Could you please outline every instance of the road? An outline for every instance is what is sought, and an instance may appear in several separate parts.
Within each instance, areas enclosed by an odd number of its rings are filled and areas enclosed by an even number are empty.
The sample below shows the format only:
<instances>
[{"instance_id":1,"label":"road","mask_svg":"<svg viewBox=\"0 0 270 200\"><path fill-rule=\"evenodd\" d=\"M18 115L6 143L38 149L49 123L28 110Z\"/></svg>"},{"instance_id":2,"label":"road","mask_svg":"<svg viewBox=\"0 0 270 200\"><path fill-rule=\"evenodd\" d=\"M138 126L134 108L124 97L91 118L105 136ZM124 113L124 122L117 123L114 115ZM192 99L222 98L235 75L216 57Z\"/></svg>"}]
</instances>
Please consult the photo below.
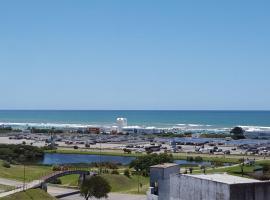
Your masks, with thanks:
<instances>
[{"instance_id":1,"label":"road","mask_svg":"<svg viewBox=\"0 0 270 200\"><path fill-rule=\"evenodd\" d=\"M111 193L107 196L109 197L106 199L104 198L99 200L146 200L146 196L144 195L139 195L123 194L115 193ZM79 195L68 196L70 197L61 198L61 200L84 200L84 198L78 194ZM92 198L89 200L96 200L98 199Z\"/></svg>"},{"instance_id":2,"label":"road","mask_svg":"<svg viewBox=\"0 0 270 200\"><path fill-rule=\"evenodd\" d=\"M108 199L105 200L146 200L146 196L144 195L140 195L124 194L114 193L110 193ZM76 191L78 190L68 188L56 187L52 186L48 186L48 192L50 195L55 196L72 192ZM76 195L69 196L67 197L61 198L61 200L84 200L84 198L78 194ZM93 200L97 200L94 198L90 199Z\"/></svg>"}]
</instances>

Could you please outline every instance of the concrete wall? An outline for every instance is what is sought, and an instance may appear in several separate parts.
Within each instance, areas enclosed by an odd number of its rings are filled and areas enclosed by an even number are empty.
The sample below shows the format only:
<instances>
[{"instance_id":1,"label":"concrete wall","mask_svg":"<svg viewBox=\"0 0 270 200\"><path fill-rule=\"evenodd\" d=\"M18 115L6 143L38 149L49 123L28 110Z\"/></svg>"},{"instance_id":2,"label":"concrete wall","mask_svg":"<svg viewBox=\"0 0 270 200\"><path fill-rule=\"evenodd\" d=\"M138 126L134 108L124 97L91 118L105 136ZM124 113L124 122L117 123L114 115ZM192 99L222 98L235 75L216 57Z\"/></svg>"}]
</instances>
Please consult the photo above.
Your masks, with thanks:
<instances>
[{"instance_id":1,"label":"concrete wall","mask_svg":"<svg viewBox=\"0 0 270 200\"><path fill-rule=\"evenodd\" d=\"M162 168L152 167L150 170L150 187L155 187L157 183L158 189L157 187L158 195L158 199L161 200L165 200L169 199L170 183L170 175L175 174L173 175L177 175L179 173L180 169L178 165L177 165L170 167L166 168Z\"/></svg>"},{"instance_id":2,"label":"concrete wall","mask_svg":"<svg viewBox=\"0 0 270 200\"><path fill-rule=\"evenodd\" d=\"M175 176L171 176L170 183L170 200L230 200L230 189L229 185L208 180L200 179L193 177L182 175L178 174L180 175Z\"/></svg>"},{"instance_id":3,"label":"concrete wall","mask_svg":"<svg viewBox=\"0 0 270 200\"><path fill-rule=\"evenodd\" d=\"M254 183L240 184L236 184L230 185L231 195L231 199L229 200L270 200L270 182L264 182L260 183Z\"/></svg>"}]
</instances>

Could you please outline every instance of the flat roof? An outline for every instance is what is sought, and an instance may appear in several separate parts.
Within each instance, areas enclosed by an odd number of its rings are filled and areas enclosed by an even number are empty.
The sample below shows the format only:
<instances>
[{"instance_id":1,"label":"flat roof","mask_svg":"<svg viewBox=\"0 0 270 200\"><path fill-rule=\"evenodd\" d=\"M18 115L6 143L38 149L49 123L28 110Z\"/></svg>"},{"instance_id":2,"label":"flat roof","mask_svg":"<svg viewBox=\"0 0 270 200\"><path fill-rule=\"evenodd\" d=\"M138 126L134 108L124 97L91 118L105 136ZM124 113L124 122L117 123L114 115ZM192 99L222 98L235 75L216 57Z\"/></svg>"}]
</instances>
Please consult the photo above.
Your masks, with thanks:
<instances>
[{"instance_id":1,"label":"flat roof","mask_svg":"<svg viewBox=\"0 0 270 200\"><path fill-rule=\"evenodd\" d=\"M194 177L200 179L210 180L212 181L219 182L227 184L232 184L249 183L254 183L261 182L263 181L241 177L230 175L225 173L223 174L201 174L197 175L183 174L186 176Z\"/></svg>"},{"instance_id":2,"label":"flat roof","mask_svg":"<svg viewBox=\"0 0 270 200\"><path fill-rule=\"evenodd\" d=\"M178 166L178 164L172 163L164 163L162 164L151 166L151 168L167 168L175 166Z\"/></svg>"}]
</instances>

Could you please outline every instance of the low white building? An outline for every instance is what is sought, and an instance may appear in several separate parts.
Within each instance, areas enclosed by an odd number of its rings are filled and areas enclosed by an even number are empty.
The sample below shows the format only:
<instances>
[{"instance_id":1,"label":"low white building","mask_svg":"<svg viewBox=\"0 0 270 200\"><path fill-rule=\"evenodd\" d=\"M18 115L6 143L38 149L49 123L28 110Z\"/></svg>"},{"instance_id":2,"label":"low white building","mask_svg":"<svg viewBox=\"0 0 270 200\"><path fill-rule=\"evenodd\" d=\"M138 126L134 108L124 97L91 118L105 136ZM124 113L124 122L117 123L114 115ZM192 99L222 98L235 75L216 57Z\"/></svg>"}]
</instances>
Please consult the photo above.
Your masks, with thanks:
<instances>
[{"instance_id":1,"label":"low white building","mask_svg":"<svg viewBox=\"0 0 270 200\"><path fill-rule=\"evenodd\" d=\"M152 166L150 170L150 189L147 194L147 200L270 200L270 181L262 181L224 174L201 174L197 175L189 174L179 174L180 169L178 165L170 163Z\"/></svg>"}]
</instances>

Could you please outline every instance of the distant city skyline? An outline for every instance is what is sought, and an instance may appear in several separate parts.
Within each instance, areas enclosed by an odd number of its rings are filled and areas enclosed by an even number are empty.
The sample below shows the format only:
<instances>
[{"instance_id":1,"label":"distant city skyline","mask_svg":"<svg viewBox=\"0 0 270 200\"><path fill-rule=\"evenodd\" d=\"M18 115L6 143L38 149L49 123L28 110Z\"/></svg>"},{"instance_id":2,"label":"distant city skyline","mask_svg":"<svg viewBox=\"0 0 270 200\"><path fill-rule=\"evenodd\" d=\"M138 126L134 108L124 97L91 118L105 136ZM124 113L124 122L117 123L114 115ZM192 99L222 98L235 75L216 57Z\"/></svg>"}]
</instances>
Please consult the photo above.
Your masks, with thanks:
<instances>
[{"instance_id":1,"label":"distant city skyline","mask_svg":"<svg viewBox=\"0 0 270 200\"><path fill-rule=\"evenodd\" d=\"M51 1L17 1L0 1L0 109L85 110L270 110L270 29L269 25L270 17L270 2L266 1L191 1L161 1L157 0L141 1L126 1L122 0L108 1L73 1L69 0Z\"/></svg>"}]
</instances>

